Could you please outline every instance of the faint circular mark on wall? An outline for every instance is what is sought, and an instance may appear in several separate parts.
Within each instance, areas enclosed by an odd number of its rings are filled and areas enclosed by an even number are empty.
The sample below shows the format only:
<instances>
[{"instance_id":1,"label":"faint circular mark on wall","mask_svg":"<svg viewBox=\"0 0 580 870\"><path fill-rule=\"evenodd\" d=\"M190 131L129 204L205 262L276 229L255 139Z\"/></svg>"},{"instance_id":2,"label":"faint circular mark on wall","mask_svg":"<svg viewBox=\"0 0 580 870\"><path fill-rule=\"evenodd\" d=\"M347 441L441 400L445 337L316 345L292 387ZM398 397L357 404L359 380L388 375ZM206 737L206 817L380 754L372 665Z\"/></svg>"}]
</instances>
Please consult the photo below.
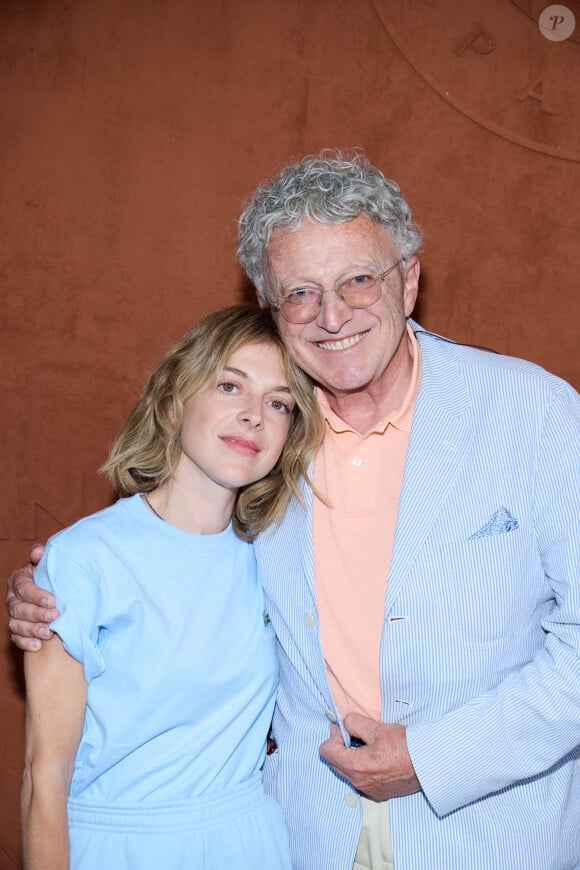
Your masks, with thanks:
<instances>
[{"instance_id":1,"label":"faint circular mark on wall","mask_svg":"<svg viewBox=\"0 0 580 870\"><path fill-rule=\"evenodd\" d=\"M580 80L580 46L576 29L567 40L554 41L544 38L539 29L539 17L549 4L522 0L490 0L484 5L478 0L451 1L407 0L396 4L388 0L370 0L384 28L403 55L425 82L453 107L491 132L522 146L556 158L580 162L580 102L577 95L577 84ZM580 21L580 0L569 0L565 7Z\"/></svg>"}]
</instances>

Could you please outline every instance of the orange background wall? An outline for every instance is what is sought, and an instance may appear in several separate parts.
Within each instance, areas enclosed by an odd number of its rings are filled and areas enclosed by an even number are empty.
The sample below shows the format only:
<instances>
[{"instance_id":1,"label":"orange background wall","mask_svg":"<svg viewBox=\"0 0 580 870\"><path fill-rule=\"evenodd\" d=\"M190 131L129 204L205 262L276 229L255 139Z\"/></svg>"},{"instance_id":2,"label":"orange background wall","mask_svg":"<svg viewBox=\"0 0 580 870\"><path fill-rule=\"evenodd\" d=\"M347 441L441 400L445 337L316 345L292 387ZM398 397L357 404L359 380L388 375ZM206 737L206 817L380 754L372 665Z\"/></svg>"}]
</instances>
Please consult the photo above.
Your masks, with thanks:
<instances>
[{"instance_id":1,"label":"orange background wall","mask_svg":"<svg viewBox=\"0 0 580 870\"><path fill-rule=\"evenodd\" d=\"M3 574L25 559L30 544L107 502L111 493L95 473L117 426L134 402L147 373L164 348L204 312L243 298L245 283L234 260L235 222L245 195L292 158L330 146L358 146L403 188L425 233L419 317L425 326L462 340L531 359L578 385L580 376L577 334L580 256L580 2L568 2L579 26L569 39L557 42L542 35L536 18L546 4L511 0L232 0L0 0L0 293L1 433L0 568ZM0 654L0 870L18 866L18 796L22 762L22 685L20 656L10 648L5 632Z\"/></svg>"}]
</instances>

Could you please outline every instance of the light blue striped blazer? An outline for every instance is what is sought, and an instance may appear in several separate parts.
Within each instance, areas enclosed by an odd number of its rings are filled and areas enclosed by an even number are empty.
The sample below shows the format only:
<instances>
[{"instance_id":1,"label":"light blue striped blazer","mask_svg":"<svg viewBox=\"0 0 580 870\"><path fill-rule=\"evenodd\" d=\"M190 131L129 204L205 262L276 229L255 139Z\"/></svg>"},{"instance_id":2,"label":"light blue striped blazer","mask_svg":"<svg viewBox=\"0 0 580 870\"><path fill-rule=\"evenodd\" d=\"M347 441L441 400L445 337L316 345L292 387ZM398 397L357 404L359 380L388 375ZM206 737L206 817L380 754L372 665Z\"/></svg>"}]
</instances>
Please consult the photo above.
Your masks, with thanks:
<instances>
[{"instance_id":1,"label":"light blue striped blazer","mask_svg":"<svg viewBox=\"0 0 580 870\"><path fill-rule=\"evenodd\" d=\"M530 363L451 343L412 324L421 346L423 369L410 440L385 603L381 656L382 719L408 725L408 748L424 791L389 802L396 870L566 870L580 867L580 650L579 397L570 386ZM339 719L327 681L320 642L312 548L310 492L305 492L308 510L293 502L282 524L259 537L256 546L268 612L279 639L281 681L273 728L278 748L263 768L267 790L283 807L289 827L296 869L305 870L351 870L363 814L356 793L319 758L318 747L328 736L330 720ZM364 595L363 576L353 594Z\"/></svg>"}]
</instances>

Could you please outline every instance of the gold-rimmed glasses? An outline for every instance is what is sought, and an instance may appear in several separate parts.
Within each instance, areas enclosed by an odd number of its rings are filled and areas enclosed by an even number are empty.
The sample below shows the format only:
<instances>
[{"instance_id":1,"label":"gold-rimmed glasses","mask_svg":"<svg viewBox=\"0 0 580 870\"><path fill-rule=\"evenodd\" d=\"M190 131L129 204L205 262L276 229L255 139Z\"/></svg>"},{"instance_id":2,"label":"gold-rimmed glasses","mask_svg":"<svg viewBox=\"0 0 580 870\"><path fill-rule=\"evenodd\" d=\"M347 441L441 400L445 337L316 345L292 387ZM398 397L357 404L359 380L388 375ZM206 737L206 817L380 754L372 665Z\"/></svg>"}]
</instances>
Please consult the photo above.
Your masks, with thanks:
<instances>
[{"instance_id":1,"label":"gold-rimmed glasses","mask_svg":"<svg viewBox=\"0 0 580 870\"><path fill-rule=\"evenodd\" d=\"M389 274L402 263L401 259L379 274L359 273L342 281L332 290L325 290L315 286L300 286L285 293L278 301L269 303L272 309L280 312L287 322L298 324L308 323L317 317L321 307L322 298L325 293L336 293L350 308L365 308L374 304L380 297L382 290L382 283Z\"/></svg>"}]
</instances>

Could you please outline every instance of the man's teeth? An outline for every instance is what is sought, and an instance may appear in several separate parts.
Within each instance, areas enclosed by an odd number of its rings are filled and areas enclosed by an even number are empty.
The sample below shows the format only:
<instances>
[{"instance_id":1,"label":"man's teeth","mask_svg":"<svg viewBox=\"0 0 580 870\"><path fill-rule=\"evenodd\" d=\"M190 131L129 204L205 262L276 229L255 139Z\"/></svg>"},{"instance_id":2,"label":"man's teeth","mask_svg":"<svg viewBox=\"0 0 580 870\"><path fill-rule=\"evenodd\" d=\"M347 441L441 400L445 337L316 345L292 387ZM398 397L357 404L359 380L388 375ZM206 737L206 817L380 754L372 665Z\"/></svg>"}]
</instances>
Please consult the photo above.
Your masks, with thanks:
<instances>
[{"instance_id":1,"label":"man's teeth","mask_svg":"<svg viewBox=\"0 0 580 870\"><path fill-rule=\"evenodd\" d=\"M366 333L361 333L341 340L333 341L316 342L321 349L330 350L341 350L349 348L358 343L363 338Z\"/></svg>"}]
</instances>

